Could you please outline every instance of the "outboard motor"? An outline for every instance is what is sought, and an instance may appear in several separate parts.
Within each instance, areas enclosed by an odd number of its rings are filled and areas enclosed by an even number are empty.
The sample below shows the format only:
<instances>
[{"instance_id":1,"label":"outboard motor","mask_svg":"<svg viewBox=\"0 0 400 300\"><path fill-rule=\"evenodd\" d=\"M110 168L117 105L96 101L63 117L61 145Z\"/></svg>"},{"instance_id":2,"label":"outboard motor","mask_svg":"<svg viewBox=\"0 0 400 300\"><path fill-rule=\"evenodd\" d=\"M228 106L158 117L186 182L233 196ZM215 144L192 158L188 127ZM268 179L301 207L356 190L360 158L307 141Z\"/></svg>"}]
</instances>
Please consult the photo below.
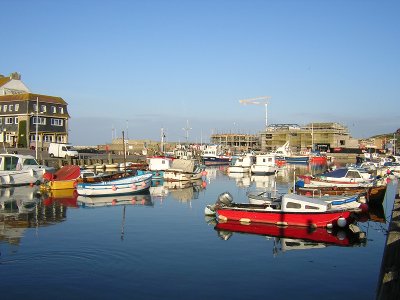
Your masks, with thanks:
<instances>
[{"instance_id":1,"label":"outboard motor","mask_svg":"<svg viewBox=\"0 0 400 300\"><path fill-rule=\"evenodd\" d=\"M220 194L217 199L216 204L216 205L223 206L230 206L232 204L233 200L233 199L232 195L228 192L223 192L225 193Z\"/></svg>"}]
</instances>

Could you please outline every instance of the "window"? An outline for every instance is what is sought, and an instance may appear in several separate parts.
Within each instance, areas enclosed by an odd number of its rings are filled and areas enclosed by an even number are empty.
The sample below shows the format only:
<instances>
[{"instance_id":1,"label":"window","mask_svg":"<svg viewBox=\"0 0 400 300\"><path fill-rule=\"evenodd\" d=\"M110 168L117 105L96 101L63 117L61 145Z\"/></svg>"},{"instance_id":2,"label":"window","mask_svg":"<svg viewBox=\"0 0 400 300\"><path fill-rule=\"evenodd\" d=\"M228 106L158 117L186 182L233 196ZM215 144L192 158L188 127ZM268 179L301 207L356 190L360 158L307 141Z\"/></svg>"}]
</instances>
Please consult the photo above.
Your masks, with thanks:
<instances>
[{"instance_id":1,"label":"window","mask_svg":"<svg viewBox=\"0 0 400 300\"><path fill-rule=\"evenodd\" d=\"M7 112L7 110L8 106L6 105L3 106L3 111L6 112Z\"/></svg>"},{"instance_id":2,"label":"window","mask_svg":"<svg viewBox=\"0 0 400 300\"><path fill-rule=\"evenodd\" d=\"M41 105L41 112L46 112L47 110L46 105Z\"/></svg>"},{"instance_id":3,"label":"window","mask_svg":"<svg viewBox=\"0 0 400 300\"><path fill-rule=\"evenodd\" d=\"M7 156L9 157L5 157L5 170L15 171L17 169L18 159L18 158L11 156Z\"/></svg>"},{"instance_id":4,"label":"window","mask_svg":"<svg viewBox=\"0 0 400 300\"><path fill-rule=\"evenodd\" d=\"M57 113L57 110L55 106L53 106L52 105L51 110L53 114Z\"/></svg>"},{"instance_id":5,"label":"window","mask_svg":"<svg viewBox=\"0 0 400 300\"><path fill-rule=\"evenodd\" d=\"M23 161L23 165L26 166L37 166L38 164L36 160L34 159L26 159Z\"/></svg>"},{"instance_id":6,"label":"window","mask_svg":"<svg viewBox=\"0 0 400 300\"><path fill-rule=\"evenodd\" d=\"M301 208L301 204L299 203L289 202L286 204L286 208L290 208L299 209Z\"/></svg>"},{"instance_id":7,"label":"window","mask_svg":"<svg viewBox=\"0 0 400 300\"><path fill-rule=\"evenodd\" d=\"M319 207L312 206L308 205L305 205L305 208L308 209L319 210Z\"/></svg>"},{"instance_id":8,"label":"window","mask_svg":"<svg viewBox=\"0 0 400 300\"><path fill-rule=\"evenodd\" d=\"M346 177L351 178L361 178L360 174L356 171L348 171L347 175L346 176Z\"/></svg>"},{"instance_id":9,"label":"window","mask_svg":"<svg viewBox=\"0 0 400 300\"><path fill-rule=\"evenodd\" d=\"M64 113L64 108L63 107L59 107L59 113L62 114Z\"/></svg>"},{"instance_id":10,"label":"window","mask_svg":"<svg viewBox=\"0 0 400 300\"><path fill-rule=\"evenodd\" d=\"M44 142L53 142L53 136L49 135L44 135Z\"/></svg>"},{"instance_id":11,"label":"window","mask_svg":"<svg viewBox=\"0 0 400 300\"><path fill-rule=\"evenodd\" d=\"M51 121L51 125L56 126L63 126L63 120L61 119L56 119L52 118Z\"/></svg>"},{"instance_id":12,"label":"window","mask_svg":"<svg viewBox=\"0 0 400 300\"><path fill-rule=\"evenodd\" d=\"M12 117L8 117L4 120L6 121L5 124L13 124L14 118Z\"/></svg>"},{"instance_id":13,"label":"window","mask_svg":"<svg viewBox=\"0 0 400 300\"><path fill-rule=\"evenodd\" d=\"M17 112L19 109L19 104L15 104L15 111Z\"/></svg>"},{"instance_id":14,"label":"window","mask_svg":"<svg viewBox=\"0 0 400 300\"><path fill-rule=\"evenodd\" d=\"M37 125L35 124L42 125L46 125L46 119L43 117L38 117L34 116L36 117L32 117L32 124Z\"/></svg>"},{"instance_id":15,"label":"window","mask_svg":"<svg viewBox=\"0 0 400 300\"><path fill-rule=\"evenodd\" d=\"M36 112L37 112L37 105L35 104L33 104L33 111Z\"/></svg>"},{"instance_id":16,"label":"window","mask_svg":"<svg viewBox=\"0 0 400 300\"><path fill-rule=\"evenodd\" d=\"M14 123L17 124L18 124L18 117L15 117L14 119Z\"/></svg>"},{"instance_id":17,"label":"window","mask_svg":"<svg viewBox=\"0 0 400 300\"><path fill-rule=\"evenodd\" d=\"M56 142L60 143L65 142L63 140L63 136L57 136L56 138Z\"/></svg>"},{"instance_id":18,"label":"window","mask_svg":"<svg viewBox=\"0 0 400 300\"><path fill-rule=\"evenodd\" d=\"M9 105L8 108L8 109L11 113L13 110L13 105Z\"/></svg>"}]
</instances>

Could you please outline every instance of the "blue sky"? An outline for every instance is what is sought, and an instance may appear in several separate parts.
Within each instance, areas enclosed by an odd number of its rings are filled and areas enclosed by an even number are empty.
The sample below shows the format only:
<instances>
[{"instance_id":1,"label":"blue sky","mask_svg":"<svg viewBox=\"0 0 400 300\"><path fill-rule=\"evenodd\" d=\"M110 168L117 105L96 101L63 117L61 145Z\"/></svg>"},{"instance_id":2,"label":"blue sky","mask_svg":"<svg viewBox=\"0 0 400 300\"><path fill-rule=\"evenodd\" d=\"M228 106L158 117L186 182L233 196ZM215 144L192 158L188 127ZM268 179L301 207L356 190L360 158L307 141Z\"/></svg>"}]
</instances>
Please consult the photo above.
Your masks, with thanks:
<instances>
[{"instance_id":1,"label":"blue sky","mask_svg":"<svg viewBox=\"0 0 400 300\"><path fill-rule=\"evenodd\" d=\"M70 142L79 145L94 145L111 142L113 128L119 137L124 129L130 139L160 139L160 128L164 128L169 141L184 141L186 122L190 124L189 139L194 142L207 141L212 132L228 132L255 133L263 130L265 122L265 106L239 104L240 99L267 95L271 97L268 107L268 123L297 123L301 125L313 122L338 122L348 126L352 136L357 138L368 137L376 134L393 132L400 127L400 19L400 1L234 1L172 1L133 0L95 1L85 0L53 1L3 0L0 22L2 33L0 52L0 74L21 73L23 82L35 93L59 96L68 101L70 116Z\"/></svg>"}]
</instances>

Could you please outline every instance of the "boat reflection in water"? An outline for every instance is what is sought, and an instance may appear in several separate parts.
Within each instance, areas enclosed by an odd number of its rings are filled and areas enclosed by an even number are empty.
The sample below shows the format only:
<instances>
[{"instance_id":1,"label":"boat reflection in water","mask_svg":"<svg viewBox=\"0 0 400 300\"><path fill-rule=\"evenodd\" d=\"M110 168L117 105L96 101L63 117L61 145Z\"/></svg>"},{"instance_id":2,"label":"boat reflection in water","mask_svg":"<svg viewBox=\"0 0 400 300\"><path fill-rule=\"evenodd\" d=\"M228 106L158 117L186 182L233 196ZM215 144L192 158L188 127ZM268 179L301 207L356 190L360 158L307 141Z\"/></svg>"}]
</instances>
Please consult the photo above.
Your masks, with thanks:
<instances>
[{"instance_id":1,"label":"boat reflection in water","mask_svg":"<svg viewBox=\"0 0 400 300\"><path fill-rule=\"evenodd\" d=\"M290 226L284 227L280 227L275 225L259 223L243 223L236 221L228 221L226 222L216 222L214 229L218 232L218 236L224 240L228 239L235 233L262 235L267 237L274 238L274 255L280 251L284 252L288 250L302 250L320 248L324 248L328 246L339 246L343 247L362 246L366 246L366 236L365 232L361 231L359 227L351 223L348 229L337 229L331 230L324 228L317 228L313 229L305 227Z\"/></svg>"},{"instance_id":2,"label":"boat reflection in water","mask_svg":"<svg viewBox=\"0 0 400 300\"><path fill-rule=\"evenodd\" d=\"M174 182L164 181L163 185L170 195L174 198L180 202L189 202L192 200L199 198L199 194L201 190L206 188L207 183L201 179L199 179L192 181L186 181Z\"/></svg>"},{"instance_id":3,"label":"boat reflection in water","mask_svg":"<svg viewBox=\"0 0 400 300\"><path fill-rule=\"evenodd\" d=\"M32 186L34 187L26 186L22 186L18 187L0 188L0 212L9 214L18 213L27 213L32 212L35 208L40 199L40 195L38 186Z\"/></svg>"},{"instance_id":4,"label":"boat reflection in water","mask_svg":"<svg viewBox=\"0 0 400 300\"><path fill-rule=\"evenodd\" d=\"M46 206L59 206L66 207L77 208L77 199L78 195L76 190L74 189L61 189L59 190L50 190L44 193L43 194L43 204Z\"/></svg>"},{"instance_id":5,"label":"boat reflection in water","mask_svg":"<svg viewBox=\"0 0 400 300\"><path fill-rule=\"evenodd\" d=\"M20 242L24 235L27 228L37 228L45 226L49 226L57 224L66 220L66 216L67 208L65 203L59 203L49 196L41 194L38 186L20 186L0 189L0 244L4 242L13 246L19 246Z\"/></svg>"},{"instance_id":6,"label":"boat reflection in water","mask_svg":"<svg viewBox=\"0 0 400 300\"><path fill-rule=\"evenodd\" d=\"M249 173L228 173L228 177L234 179L236 183L237 186L241 188L246 188L250 186L251 184L251 178ZM259 177L263 177L265 176L261 176Z\"/></svg>"},{"instance_id":7,"label":"boat reflection in water","mask_svg":"<svg viewBox=\"0 0 400 300\"><path fill-rule=\"evenodd\" d=\"M82 196L77 196L77 205L82 208L91 208L112 206L123 205L134 205L151 206L155 205L153 204L151 196L149 192L141 194L109 196L94 197Z\"/></svg>"}]
</instances>

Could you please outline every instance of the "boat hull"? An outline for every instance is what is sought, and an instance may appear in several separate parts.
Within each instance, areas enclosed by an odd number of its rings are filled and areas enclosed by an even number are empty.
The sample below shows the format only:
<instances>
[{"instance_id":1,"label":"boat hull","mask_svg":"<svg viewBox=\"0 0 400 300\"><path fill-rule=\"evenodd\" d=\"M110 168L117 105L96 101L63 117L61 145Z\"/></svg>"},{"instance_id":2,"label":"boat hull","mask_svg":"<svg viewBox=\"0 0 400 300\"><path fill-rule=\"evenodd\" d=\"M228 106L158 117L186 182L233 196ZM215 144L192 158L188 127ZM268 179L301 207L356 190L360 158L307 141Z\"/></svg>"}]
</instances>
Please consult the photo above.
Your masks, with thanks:
<instances>
[{"instance_id":1,"label":"boat hull","mask_svg":"<svg viewBox=\"0 0 400 300\"><path fill-rule=\"evenodd\" d=\"M204 164L208 166L211 165L227 165L230 163L231 159L232 158L226 157L202 157Z\"/></svg>"},{"instance_id":2,"label":"boat hull","mask_svg":"<svg viewBox=\"0 0 400 300\"><path fill-rule=\"evenodd\" d=\"M79 195L88 196L108 196L121 195L142 193L145 191L149 190L150 186L151 186L152 174L145 174L145 175L125 177L108 181L104 181L93 183L78 183L77 187L77 191Z\"/></svg>"},{"instance_id":3,"label":"boat hull","mask_svg":"<svg viewBox=\"0 0 400 300\"><path fill-rule=\"evenodd\" d=\"M296 212L271 211L267 210L237 209L227 207L216 209L218 218L221 220L234 220L244 222L249 222L266 223L284 226L294 226L317 227L324 227L337 226L339 218L344 218L348 225L351 221L351 212L347 211L338 211L320 212L316 213L312 212L304 212L300 213Z\"/></svg>"}]
</instances>

